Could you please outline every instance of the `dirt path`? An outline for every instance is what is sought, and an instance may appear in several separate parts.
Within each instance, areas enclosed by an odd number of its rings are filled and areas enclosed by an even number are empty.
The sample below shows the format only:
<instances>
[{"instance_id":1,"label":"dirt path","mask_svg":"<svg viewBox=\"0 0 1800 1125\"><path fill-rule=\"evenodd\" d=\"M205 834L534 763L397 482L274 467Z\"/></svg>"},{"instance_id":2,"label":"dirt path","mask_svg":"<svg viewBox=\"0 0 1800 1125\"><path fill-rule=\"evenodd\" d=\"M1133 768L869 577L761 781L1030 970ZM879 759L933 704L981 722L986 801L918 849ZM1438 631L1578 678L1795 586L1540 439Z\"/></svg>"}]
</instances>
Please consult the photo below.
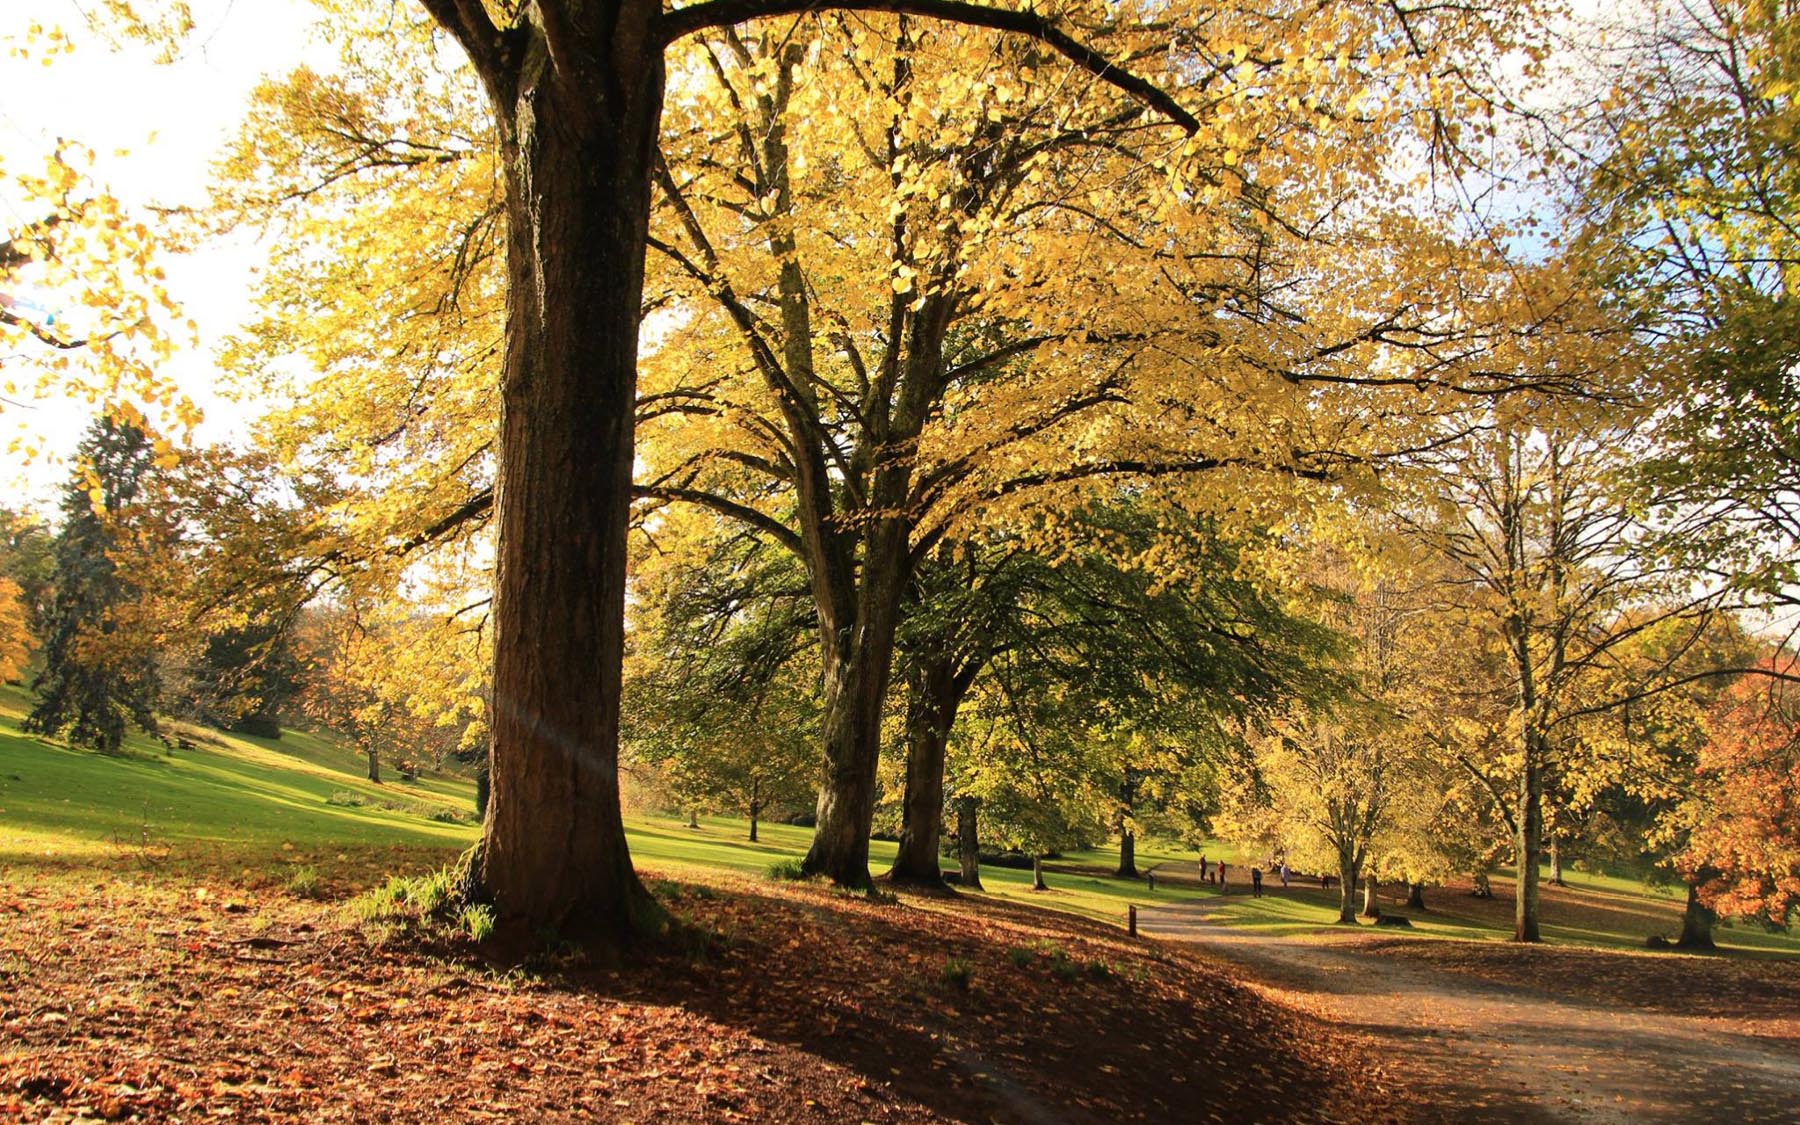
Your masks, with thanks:
<instances>
[{"instance_id":1,"label":"dirt path","mask_svg":"<svg viewBox=\"0 0 1800 1125\"><path fill-rule=\"evenodd\" d=\"M1448 1120L1618 1122L1800 1121L1800 1051L1793 1040L1759 1036L1739 1021L1713 1016L1635 1010L1453 972L1370 947L1374 934L1325 932L1309 937L1272 937L1227 927L1207 919L1216 899L1142 910L1139 927L1149 935L1197 944L1245 968L1262 990L1370 1038L1387 1057L1408 1060L1395 1069ZM1620 955L1621 963L1644 960Z\"/></svg>"}]
</instances>

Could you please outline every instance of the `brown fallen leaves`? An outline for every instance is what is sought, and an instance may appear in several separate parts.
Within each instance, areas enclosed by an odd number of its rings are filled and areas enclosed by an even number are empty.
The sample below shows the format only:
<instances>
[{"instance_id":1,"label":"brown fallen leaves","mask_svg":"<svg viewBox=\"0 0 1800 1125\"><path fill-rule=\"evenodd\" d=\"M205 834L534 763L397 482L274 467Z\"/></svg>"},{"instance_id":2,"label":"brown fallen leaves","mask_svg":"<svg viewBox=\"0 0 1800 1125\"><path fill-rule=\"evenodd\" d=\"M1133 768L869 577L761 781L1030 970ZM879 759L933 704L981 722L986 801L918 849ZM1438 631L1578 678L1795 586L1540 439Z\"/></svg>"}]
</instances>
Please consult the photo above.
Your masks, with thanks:
<instances>
[{"instance_id":1,"label":"brown fallen leaves","mask_svg":"<svg viewBox=\"0 0 1800 1125\"><path fill-rule=\"evenodd\" d=\"M568 950L524 966L493 965L465 952L373 944L335 909L245 887L205 888L130 878L11 875L0 881L0 1119L57 1120L923 1122L1400 1120L1413 1109L1354 1042L1244 989L1214 963L1109 929L968 896L876 903L817 890L719 878L657 887L670 910L713 938L702 946L646 951L619 970L586 969ZM967 966L966 988L944 970L951 958Z\"/></svg>"}]
</instances>

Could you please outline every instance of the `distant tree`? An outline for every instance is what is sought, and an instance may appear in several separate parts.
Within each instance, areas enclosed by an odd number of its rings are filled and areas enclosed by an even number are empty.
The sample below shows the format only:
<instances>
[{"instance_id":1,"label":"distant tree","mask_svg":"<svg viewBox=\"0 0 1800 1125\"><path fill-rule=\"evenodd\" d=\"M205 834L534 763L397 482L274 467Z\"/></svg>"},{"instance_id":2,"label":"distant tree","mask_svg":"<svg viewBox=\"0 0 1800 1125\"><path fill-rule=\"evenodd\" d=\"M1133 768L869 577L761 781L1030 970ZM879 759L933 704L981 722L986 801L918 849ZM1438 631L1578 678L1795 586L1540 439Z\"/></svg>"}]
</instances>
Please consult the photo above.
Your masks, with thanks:
<instances>
[{"instance_id":1,"label":"distant tree","mask_svg":"<svg viewBox=\"0 0 1800 1125\"><path fill-rule=\"evenodd\" d=\"M820 708L810 604L805 595L805 579L792 556L753 534L734 531L700 511L688 511L659 518L654 557L643 560L634 587L637 609L624 680L623 740L631 755L660 769L676 796L691 809L739 812L749 817L749 839L757 840L759 820L770 809L795 807L811 800L818 769L816 742Z\"/></svg>"},{"instance_id":2,"label":"distant tree","mask_svg":"<svg viewBox=\"0 0 1800 1125\"><path fill-rule=\"evenodd\" d=\"M27 608L19 585L10 578L0 577L0 680L9 683L19 682L32 649L32 640L28 624Z\"/></svg>"},{"instance_id":3,"label":"distant tree","mask_svg":"<svg viewBox=\"0 0 1800 1125\"><path fill-rule=\"evenodd\" d=\"M31 514L19 513L0 507L0 576L17 584L28 630L34 641L40 641L49 613L55 566L52 534L42 520Z\"/></svg>"},{"instance_id":4,"label":"distant tree","mask_svg":"<svg viewBox=\"0 0 1800 1125\"><path fill-rule=\"evenodd\" d=\"M77 466L61 501L63 524L53 547L55 592L45 630L44 667L32 684L38 698L23 727L111 753L117 753L129 722L153 734L159 731L155 712L160 686L152 635L137 612L142 577L117 561L133 533L134 507L154 466L155 452L143 428L105 415L93 423L79 448Z\"/></svg>"},{"instance_id":5,"label":"distant tree","mask_svg":"<svg viewBox=\"0 0 1800 1125\"><path fill-rule=\"evenodd\" d=\"M1765 660L1766 669L1784 676L1746 675L1737 681L1705 718L1706 738L1697 759L1694 822L1676 864L1689 881L1690 897L1715 914L1756 918L1774 926L1787 927L1800 904L1800 698L1793 686L1795 658L1786 653Z\"/></svg>"},{"instance_id":6,"label":"distant tree","mask_svg":"<svg viewBox=\"0 0 1800 1125\"><path fill-rule=\"evenodd\" d=\"M284 621L267 621L221 628L206 637L189 675L191 702L203 720L222 729L271 738L280 738L282 709L299 693L301 671Z\"/></svg>"}]
</instances>

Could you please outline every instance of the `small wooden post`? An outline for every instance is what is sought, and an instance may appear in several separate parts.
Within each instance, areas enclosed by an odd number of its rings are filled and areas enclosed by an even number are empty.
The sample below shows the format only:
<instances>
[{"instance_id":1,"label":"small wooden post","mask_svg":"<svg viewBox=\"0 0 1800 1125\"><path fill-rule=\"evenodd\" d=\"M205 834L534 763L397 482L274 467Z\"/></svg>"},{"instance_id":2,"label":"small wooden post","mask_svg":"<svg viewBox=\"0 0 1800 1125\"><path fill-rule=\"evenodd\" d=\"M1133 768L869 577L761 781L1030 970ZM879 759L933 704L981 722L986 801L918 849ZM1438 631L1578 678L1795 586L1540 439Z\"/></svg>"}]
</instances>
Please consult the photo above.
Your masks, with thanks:
<instances>
[{"instance_id":1,"label":"small wooden post","mask_svg":"<svg viewBox=\"0 0 1800 1125\"><path fill-rule=\"evenodd\" d=\"M1137 907L1133 904L1128 904L1128 930L1129 936L1137 937Z\"/></svg>"}]
</instances>

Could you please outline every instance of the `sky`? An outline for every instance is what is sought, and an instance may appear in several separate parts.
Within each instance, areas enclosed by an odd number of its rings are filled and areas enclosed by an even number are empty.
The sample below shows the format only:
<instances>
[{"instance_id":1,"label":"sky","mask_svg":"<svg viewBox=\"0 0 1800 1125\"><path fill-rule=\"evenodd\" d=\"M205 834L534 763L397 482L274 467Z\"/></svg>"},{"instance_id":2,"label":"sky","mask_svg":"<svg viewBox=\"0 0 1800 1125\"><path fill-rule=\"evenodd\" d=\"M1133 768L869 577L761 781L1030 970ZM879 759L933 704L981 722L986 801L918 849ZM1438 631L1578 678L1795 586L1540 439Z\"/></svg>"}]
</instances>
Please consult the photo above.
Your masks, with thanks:
<instances>
[{"instance_id":1,"label":"sky","mask_svg":"<svg viewBox=\"0 0 1800 1125\"><path fill-rule=\"evenodd\" d=\"M77 139L97 154L94 178L132 207L203 204L210 162L235 132L251 91L263 76L285 73L303 57L313 10L305 0L189 0L195 24L177 60L159 65L150 49L131 43L116 51L87 31L84 11L97 11L100 0L7 0L0 4L0 156L8 166L30 167L61 138ZM263 251L252 235L168 262L170 292L200 327L199 345L176 356L168 370L208 415L197 439L222 442L242 433L257 407L221 398L214 373L214 349L249 316L254 273ZM0 403L0 505L49 507L68 472L67 460L88 420L87 406L64 400ZM62 28L78 47L49 66L3 56L33 22ZM48 454L29 461L4 449L22 430L37 436ZM21 220L11 202L0 197L0 230Z\"/></svg>"}]
</instances>

